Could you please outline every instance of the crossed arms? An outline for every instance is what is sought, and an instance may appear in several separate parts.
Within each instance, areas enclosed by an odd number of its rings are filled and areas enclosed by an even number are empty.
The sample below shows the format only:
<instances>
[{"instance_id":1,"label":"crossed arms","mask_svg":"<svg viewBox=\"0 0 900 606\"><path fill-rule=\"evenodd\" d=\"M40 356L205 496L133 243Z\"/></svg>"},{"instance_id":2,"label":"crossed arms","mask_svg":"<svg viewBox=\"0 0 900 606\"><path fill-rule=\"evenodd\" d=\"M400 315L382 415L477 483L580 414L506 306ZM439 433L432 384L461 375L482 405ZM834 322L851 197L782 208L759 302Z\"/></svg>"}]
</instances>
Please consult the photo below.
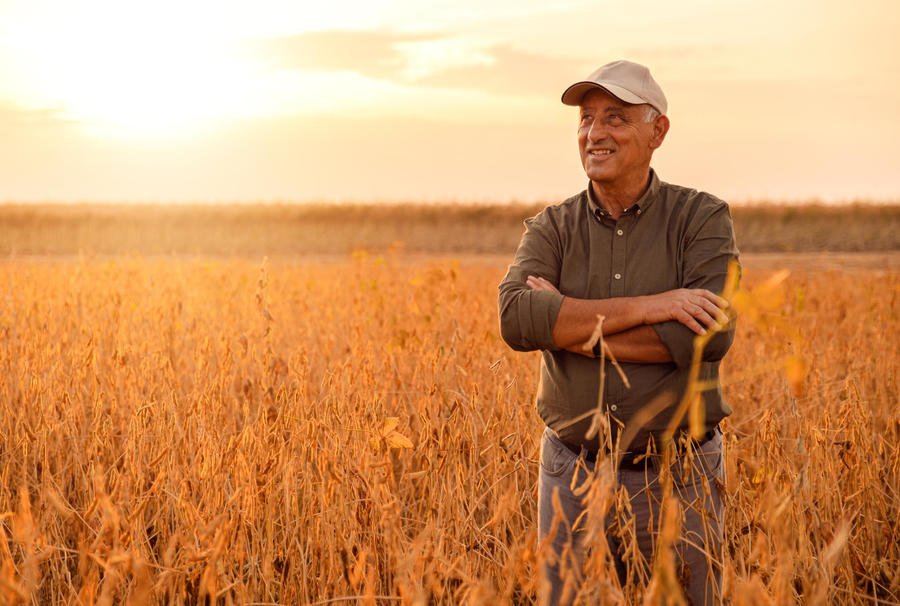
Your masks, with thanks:
<instances>
[{"instance_id":1,"label":"crossed arms","mask_svg":"<svg viewBox=\"0 0 900 606\"><path fill-rule=\"evenodd\" d=\"M680 288L655 295L591 300L563 297L552 333L553 343L557 348L592 357L592 353L584 350L583 345L594 332L599 314L605 317L602 329L604 340L616 359L629 362L657 363L673 361L671 353L651 325L673 320L680 322L696 334L705 334L707 328L718 329L728 323L728 318L724 311L729 303L707 289L690 289ZM525 284L533 290L560 292L545 278L529 275Z\"/></svg>"},{"instance_id":2,"label":"crossed arms","mask_svg":"<svg viewBox=\"0 0 900 606\"><path fill-rule=\"evenodd\" d=\"M556 286L562 266L562 246L551 222L542 220L542 215L526 221L527 229L507 276L500 285L500 336L515 350L564 350L590 357L594 355L582 347L595 330L598 314L605 317L602 329L604 341L615 357L621 361L644 363L674 362L678 366L688 366L693 356L693 337L728 321L725 311L728 303L712 291L722 291L729 261L737 256L729 212L724 204L710 210L687 240L689 245L682 252L683 287L652 295L598 299L581 299L562 295ZM721 359L730 346L734 329L716 332L703 351L703 360L710 361Z\"/></svg>"}]
</instances>

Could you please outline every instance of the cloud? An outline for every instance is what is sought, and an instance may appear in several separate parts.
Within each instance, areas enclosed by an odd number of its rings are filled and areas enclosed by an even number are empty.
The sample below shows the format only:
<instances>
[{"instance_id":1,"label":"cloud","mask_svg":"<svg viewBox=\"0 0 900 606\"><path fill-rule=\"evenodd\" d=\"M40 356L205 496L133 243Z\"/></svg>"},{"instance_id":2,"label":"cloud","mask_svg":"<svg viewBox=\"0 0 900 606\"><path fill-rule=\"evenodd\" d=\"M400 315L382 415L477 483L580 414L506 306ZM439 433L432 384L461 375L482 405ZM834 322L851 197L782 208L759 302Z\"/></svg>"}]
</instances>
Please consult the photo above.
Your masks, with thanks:
<instances>
[{"instance_id":1,"label":"cloud","mask_svg":"<svg viewBox=\"0 0 900 606\"><path fill-rule=\"evenodd\" d=\"M70 121L64 118L62 109L58 108L25 109L12 104L4 104L0 103L0 119L5 123L13 124L12 123L32 125L38 123L52 123L67 122Z\"/></svg>"},{"instance_id":2,"label":"cloud","mask_svg":"<svg viewBox=\"0 0 900 606\"><path fill-rule=\"evenodd\" d=\"M485 64L456 66L437 71L418 80L422 84L450 88L473 89L501 94L524 95L546 95L557 91L560 95L564 89L576 79L584 77L593 68L583 61L519 51L507 45L496 45L482 51L490 58L490 62Z\"/></svg>"},{"instance_id":3,"label":"cloud","mask_svg":"<svg viewBox=\"0 0 900 606\"><path fill-rule=\"evenodd\" d=\"M9 104L0 104L0 137L10 141L14 137L18 138L21 144L22 138L33 136L37 133L42 132L63 130L74 122L63 116L62 110L56 108L38 109L25 109Z\"/></svg>"},{"instance_id":4,"label":"cloud","mask_svg":"<svg viewBox=\"0 0 900 606\"><path fill-rule=\"evenodd\" d=\"M580 60L521 51L509 45L476 46L446 34L434 33L405 34L379 30L313 32L266 41L261 47L263 56L283 68L310 71L350 71L368 77L400 84L462 90L473 90L515 95L546 95L550 91L561 91L575 79L582 77L595 67Z\"/></svg>"},{"instance_id":5,"label":"cloud","mask_svg":"<svg viewBox=\"0 0 900 606\"><path fill-rule=\"evenodd\" d=\"M282 68L312 71L352 71L371 78L394 80L401 78L408 61L407 55L402 46L406 44L438 39L442 36L431 34L401 34L377 30L362 30L358 31L321 31L268 40L257 45L262 56Z\"/></svg>"}]
</instances>

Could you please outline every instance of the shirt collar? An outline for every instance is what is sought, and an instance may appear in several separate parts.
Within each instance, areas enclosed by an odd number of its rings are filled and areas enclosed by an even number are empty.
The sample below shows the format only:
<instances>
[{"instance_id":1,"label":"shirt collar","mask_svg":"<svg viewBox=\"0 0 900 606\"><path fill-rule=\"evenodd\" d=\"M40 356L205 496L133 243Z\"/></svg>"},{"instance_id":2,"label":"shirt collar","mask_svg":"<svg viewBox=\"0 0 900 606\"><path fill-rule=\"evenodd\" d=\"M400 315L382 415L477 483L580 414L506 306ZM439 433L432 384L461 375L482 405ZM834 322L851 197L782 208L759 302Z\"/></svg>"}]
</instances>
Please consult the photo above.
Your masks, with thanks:
<instances>
[{"instance_id":1,"label":"shirt collar","mask_svg":"<svg viewBox=\"0 0 900 606\"><path fill-rule=\"evenodd\" d=\"M650 168L649 175L649 184L643 195L631 206L623 211L623 214L635 214L640 215L647 210L656 198L660 188L660 181L653 168ZM598 212L601 217L608 217L609 213L602 207L596 199L590 181L588 182L587 193L590 204L596 214Z\"/></svg>"}]
</instances>

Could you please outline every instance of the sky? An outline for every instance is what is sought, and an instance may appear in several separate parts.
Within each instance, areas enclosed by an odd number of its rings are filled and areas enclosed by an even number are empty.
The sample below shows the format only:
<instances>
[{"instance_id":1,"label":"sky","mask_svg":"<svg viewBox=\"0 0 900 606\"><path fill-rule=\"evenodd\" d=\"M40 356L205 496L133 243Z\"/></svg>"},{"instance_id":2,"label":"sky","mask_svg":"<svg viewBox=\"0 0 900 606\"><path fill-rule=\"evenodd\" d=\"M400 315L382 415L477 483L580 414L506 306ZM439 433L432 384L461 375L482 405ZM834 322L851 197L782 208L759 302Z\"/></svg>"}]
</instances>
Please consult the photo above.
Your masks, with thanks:
<instances>
[{"instance_id":1,"label":"sky","mask_svg":"<svg viewBox=\"0 0 900 606\"><path fill-rule=\"evenodd\" d=\"M893 0L703 0L663 1L557 0L551 3L522 0L292 0L0 1L0 201L242 201L560 201L586 187L576 144L577 109L560 104L562 90L608 61L624 58L648 65L668 97L671 130L652 162L662 180L707 191L734 203L762 200L797 202L900 199L900 3Z\"/></svg>"}]
</instances>

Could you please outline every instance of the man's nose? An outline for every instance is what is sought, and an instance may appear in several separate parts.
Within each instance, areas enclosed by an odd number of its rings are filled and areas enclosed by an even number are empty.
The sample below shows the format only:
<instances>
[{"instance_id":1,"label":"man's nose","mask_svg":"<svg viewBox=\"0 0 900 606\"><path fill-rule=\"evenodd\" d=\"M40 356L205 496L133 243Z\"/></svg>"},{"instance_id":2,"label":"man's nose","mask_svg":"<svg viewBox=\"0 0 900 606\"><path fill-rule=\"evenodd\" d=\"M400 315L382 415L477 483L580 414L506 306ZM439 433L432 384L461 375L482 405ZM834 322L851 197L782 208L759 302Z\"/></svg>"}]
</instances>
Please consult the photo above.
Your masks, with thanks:
<instances>
[{"instance_id":1,"label":"man's nose","mask_svg":"<svg viewBox=\"0 0 900 606\"><path fill-rule=\"evenodd\" d=\"M588 131L588 141L599 141L605 138L607 133L606 127L602 120L596 120L591 123L591 125Z\"/></svg>"}]
</instances>

